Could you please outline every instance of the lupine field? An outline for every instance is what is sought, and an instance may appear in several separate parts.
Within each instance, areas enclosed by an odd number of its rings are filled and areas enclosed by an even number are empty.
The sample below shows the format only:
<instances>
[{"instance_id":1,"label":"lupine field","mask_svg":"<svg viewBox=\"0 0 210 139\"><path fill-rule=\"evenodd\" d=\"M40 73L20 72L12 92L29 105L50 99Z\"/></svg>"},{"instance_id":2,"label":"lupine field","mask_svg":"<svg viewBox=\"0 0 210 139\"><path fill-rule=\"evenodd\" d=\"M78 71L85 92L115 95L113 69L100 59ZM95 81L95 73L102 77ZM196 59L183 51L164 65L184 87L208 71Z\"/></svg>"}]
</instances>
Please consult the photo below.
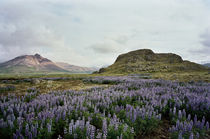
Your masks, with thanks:
<instances>
[{"instance_id":1,"label":"lupine field","mask_svg":"<svg viewBox=\"0 0 210 139\"><path fill-rule=\"evenodd\" d=\"M29 89L29 92L22 96L16 96L15 94L1 95L0 100L0 138L26 139L39 138L46 138L93 139L127 139L144 138L154 136L153 138L158 138L158 130L164 121L168 121L168 127L165 131L168 135L164 138L181 139L206 139L210 138L209 121L210 123L210 84L202 82L175 82L162 80L142 79L132 76L110 77L88 77L82 81L97 84L109 84L109 87L96 87L89 89L77 91L72 90L60 91L53 91L44 94L33 88Z\"/></svg>"}]
</instances>

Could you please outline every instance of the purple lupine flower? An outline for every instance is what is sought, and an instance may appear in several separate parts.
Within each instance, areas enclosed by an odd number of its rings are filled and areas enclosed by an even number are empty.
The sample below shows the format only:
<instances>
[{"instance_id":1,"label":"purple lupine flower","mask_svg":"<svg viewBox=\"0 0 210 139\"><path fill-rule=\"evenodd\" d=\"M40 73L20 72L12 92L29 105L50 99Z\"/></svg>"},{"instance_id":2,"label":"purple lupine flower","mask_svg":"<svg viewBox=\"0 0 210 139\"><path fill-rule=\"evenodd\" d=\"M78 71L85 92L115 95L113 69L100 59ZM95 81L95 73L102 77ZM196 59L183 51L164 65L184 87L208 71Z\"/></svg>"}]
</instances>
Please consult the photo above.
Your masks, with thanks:
<instances>
[{"instance_id":1,"label":"purple lupine flower","mask_svg":"<svg viewBox=\"0 0 210 139\"><path fill-rule=\"evenodd\" d=\"M131 127L131 133L134 134L134 129L135 128Z\"/></svg>"},{"instance_id":2,"label":"purple lupine flower","mask_svg":"<svg viewBox=\"0 0 210 139\"><path fill-rule=\"evenodd\" d=\"M115 125L115 129L117 132L118 128L118 123L116 123Z\"/></svg>"},{"instance_id":3,"label":"purple lupine flower","mask_svg":"<svg viewBox=\"0 0 210 139\"><path fill-rule=\"evenodd\" d=\"M191 115L189 113L187 119L189 122L191 119Z\"/></svg>"},{"instance_id":4,"label":"purple lupine flower","mask_svg":"<svg viewBox=\"0 0 210 139\"><path fill-rule=\"evenodd\" d=\"M183 139L182 134L182 132L179 132L178 139Z\"/></svg>"},{"instance_id":5,"label":"purple lupine flower","mask_svg":"<svg viewBox=\"0 0 210 139\"><path fill-rule=\"evenodd\" d=\"M205 122L205 116L203 116L202 121L204 124Z\"/></svg>"},{"instance_id":6,"label":"purple lupine flower","mask_svg":"<svg viewBox=\"0 0 210 139\"><path fill-rule=\"evenodd\" d=\"M178 118L181 119L182 117L182 113L180 109L178 113Z\"/></svg>"},{"instance_id":7,"label":"purple lupine flower","mask_svg":"<svg viewBox=\"0 0 210 139\"><path fill-rule=\"evenodd\" d=\"M159 114L158 117L159 120L161 120L161 114Z\"/></svg>"},{"instance_id":8,"label":"purple lupine flower","mask_svg":"<svg viewBox=\"0 0 210 139\"><path fill-rule=\"evenodd\" d=\"M95 137L95 127L93 125L91 129L90 139L94 139Z\"/></svg>"},{"instance_id":9,"label":"purple lupine flower","mask_svg":"<svg viewBox=\"0 0 210 139\"><path fill-rule=\"evenodd\" d=\"M72 135L73 131L72 127L73 129L72 124L72 123L69 123L69 134Z\"/></svg>"},{"instance_id":10,"label":"purple lupine flower","mask_svg":"<svg viewBox=\"0 0 210 139\"><path fill-rule=\"evenodd\" d=\"M126 124L125 123L123 131L126 132L128 128L128 125Z\"/></svg>"},{"instance_id":11,"label":"purple lupine flower","mask_svg":"<svg viewBox=\"0 0 210 139\"><path fill-rule=\"evenodd\" d=\"M120 139L123 139L122 133L120 136Z\"/></svg>"},{"instance_id":12,"label":"purple lupine flower","mask_svg":"<svg viewBox=\"0 0 210 139\"><path fill-rule=\"evenodd\" d=\"M194 135L192 131L189 137L189 139L193 139L194 137Z\"/></svg>"},{"instance_id":13,"label":"purple lupine flower","mask_svg":"<svg viewBox=\"0 0 210 139\"><path fill-rule=\"evenodd\" d=\"M28 134L28 138L31 139L32 139L32 133L30 131Z\"/></svg>"},{"instance_id":14,"label":"purple lupine flower","mask_svg":"<svg viewBox=\"0 0 210 139\"><path fill-rule=\"evenodd\" d=\"M13 135L13 139L18 139L18 137L14 132Z\"/></svg>"},{"instance_id":15,"label":"purple lupine flower","mask_svg":"<svg viewBox=\"0 0 210 139\"><path fill-rule=\"evenodd\" d=\"M200 137L199 132L196 133L196 138L200 139L199 138L199 135Z\"/></svg>"},{"instance_id":16,"label":"purple lupine flower","mask_svg":"<svg viewBox=\"0 0 210 139\"><path fill-rule=\"evenodd\" d=\"M207 120L206 125L206 129L208 132L209 128L209 122Z\"/></svg>"},{"instance_id":17,"label":"purple lupine flower","mask_svg":"<svg viewBox=\"0 0 210 139\"><path fill-rule=\"evenodd\" d=\"M21 133L21 131L20 130L16 130L16 136L19 137L20 137Z\"/></svg>"},{"instance_id":18,"label":"purple lupine flower","mask_svg":"<svg viewBox=\"0 0 210 139\"><path fill-rule=\"evenodd\" d=\"M33 133L33 135L36 139L37 135L37 128L34 128Z\"/></svg>"},{"instance_id":19,"label":"purple lupine flower","mask_svg":"<svg viewBox=\"0 0 210 139\"><path fill-rule=\"evenodd\" d=\"M193 126L190 122L188 125L187 123L187 130L188 132L192 131Z\"/></svg>"},{"instance_id":20,"label":"purple lupine flower","mask_svg":"<svg viewBox=\"0 0 210 139\"><path fill-rule=\"evenodd\" d=\"M99 132L96 137L96 139L101 139L102 137L102 133Z\"/></svg>"},{"instance_id":21,"label":"purple lupine flower","mask_svg":"<svg viewBox=\"0 0 210 139\"><path fill-rule=\"evenodd\" d=\"M183 109L182 114L183 117L186 117L186 113L185 109Z\"/></svg>"},{"instance_id":22,"label":"purple lupine flower","mask_svg":"<svg viewBox=\"0 0 210 139\"><path fill-rule=\"evenodd\" d=\"M24 139L23 135L21 133L20 138L20 139Z\"/></svg>"},{"instance_id":23,"label":"purple lupine flower","mask_svg":"<svg viewBox=\"0 0 210 139\"><path fill-rule=\"evenodd\" d=\"M51 133L51 126L48 122L47 125L48 133Z\"/></svg>"},{"instance_id":24,"label":"purple lupine flower","mask_svg":"<svg viewBox=\"0 0 210 139\"><path fill-rule=\"evenodd\" d=\"M107 136L107 122L105 118L103 121L102 129L103 133L103 134Z\"/></svg>"},{"instance_id":25,"label":"purple lupine flower","mask_svg":"<svg viewBox=\"0 0 210 139\"><path fill-rule=\"evenodd\" d=\"M29 128L28 124L26 124L25 129L25 135L28 136L29 132Z\"/></svg>"},{"instance_id":26,"label":"purple lupine flower","mask_svg":"<svg viewBox=\"0 0 210 139\"><path fill-rule=\"evenodd\" d=\"M166 106L169 99L175 99L175 104L174 108L171 108L170 113L174 113L174 116L179 115L179 110L183 104L195 111L199 111L203 112L204 109L210 109L210 104L208 101L209 95L205 92L209 92L209 84L201 85L192 85L184 84L187 86L181 86L176 82L172 82L156 80L138 80L128 77L103 77L97 78L98 82L102 82L102 80L115 81L121 83L108 89L104 90L101 88L95 88L90 91L56 91L49 94L45 94L37 95L33 100L28 103L23 102L27 96L28 97L32 98L34 94L30 93L22 97L18 98L11 95L6 96L0 98L0 105L3 116L5 110L5 115L3 120L0 120L0 128L10 127L10 121L14 122L17 118L17 123L16 136L17 134L17 128L22 133L23 121L29 124L29 130L35 138L35 129L38 129L37 133L41 134L40 130L46 125L46 120L50 120L49 124L52 126L53 124L50 119L56 119L56 123L60 119L68 119L67 117L74 109L76 113L76 117L83 116L81 111L86 111L88 108L82 105L85 101L88 107L94 108L95 112L101 114L105 118L105 114L99 112L99 107L102 105L109 109L112 103L120 99L124 99L127 97L136 97L138 101L142 101L145 105L140 108L131 105L121 106L116 106L116 111L122 110L126 110L126 114L127 118L135 122L135 117L131 112L136 112L141 119L154 117L152 118L161 119L159 116L162 110ZM180 120L169 131L176 131L184 133L188 132L192 132L192 127L207 128L206 124L203 119L198 122L198 118L194 124L190 117L187 121L184 122ZM74 121L72 124L72 130L78 128L82 130L87 129L87 136L90 137L92 125L85 126L85 119L82 123L79 117L74 124ZM116 116L112 118L108 110L110 120L110 126L117 124L120 125L124 124L124 120L120 121ZM33 122L40 119L40 128ZM135 87L139 91L128 90L129 87ZM181 118L186 117L184 108L182 111ZM161 111L155 111L154 107L159 107ZM183 101L184 96L189 100L187 102ZM60 101L64 101L64 105L60 106ZM22 119L18 122L17 114ZM155 83L159 83L162 85L157 87ZM93 118L90 114L89 121ZM170 93L174 91L177 93ZM4 119L8 119L5 122ZM67 120L66 123L70 123ZM63 113L66 112L66 115ZM162 93L164 89L164 93ZM80 113L76 112L80 111Z\"/></svg>"},{"instance_id":27,"label":"purple lupine flower","mask_svg":"<svg viewBox=\"0 0 210 139\"><path fill-rule=\"evenodd\" d=\"M15 126L14 125L12 121L10 120L8 120L8 124L11 129Z\"/></svg>"},{"instance_id":28,"label":"purple lupine flower","mask_svg":"<svg viewBox=\"0 0 210 139\"><path fill-rule=\"evenodd\" d=\"M196 125L197 121L197 115L195 115L194 118L194 122Z\"/></svg>"},{"instance_id":29,"label":"purple lupine flower","mask_svg":"<svg viewBox=\"0 0 210 139\"><path fill-rule=\"evenodd\" d=\"M103 139L106 139L107 137L104 133L103 135Z\"/></svg>"}]
</instances>

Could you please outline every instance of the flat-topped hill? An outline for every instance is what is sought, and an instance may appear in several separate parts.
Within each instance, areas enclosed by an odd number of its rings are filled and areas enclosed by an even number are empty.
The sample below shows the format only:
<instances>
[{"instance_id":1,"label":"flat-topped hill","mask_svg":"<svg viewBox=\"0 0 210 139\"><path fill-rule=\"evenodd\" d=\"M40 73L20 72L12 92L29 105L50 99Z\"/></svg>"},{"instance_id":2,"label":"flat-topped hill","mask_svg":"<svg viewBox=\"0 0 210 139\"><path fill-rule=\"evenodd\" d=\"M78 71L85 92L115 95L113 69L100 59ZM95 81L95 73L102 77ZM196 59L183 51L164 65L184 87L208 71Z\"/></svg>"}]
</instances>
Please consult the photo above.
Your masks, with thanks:
<instances>
[{"instance_id":1,"label":"flat-topped hill","mask_svg":"<svg viewBox=\"0 0 210 139\"><path fill-rule=\"evenodd\" d=\"M208 69L207 68L199 64L194 63L189 61L186 61L181 58L181 56L171 53L154 53L152 50L148 49L142 49L134 51L119 55L114 63L110 66L106 68L101 68L98 73L132 73L151 72L168 72L187 71L205 71Z\"/></svg>"}]
</instances>

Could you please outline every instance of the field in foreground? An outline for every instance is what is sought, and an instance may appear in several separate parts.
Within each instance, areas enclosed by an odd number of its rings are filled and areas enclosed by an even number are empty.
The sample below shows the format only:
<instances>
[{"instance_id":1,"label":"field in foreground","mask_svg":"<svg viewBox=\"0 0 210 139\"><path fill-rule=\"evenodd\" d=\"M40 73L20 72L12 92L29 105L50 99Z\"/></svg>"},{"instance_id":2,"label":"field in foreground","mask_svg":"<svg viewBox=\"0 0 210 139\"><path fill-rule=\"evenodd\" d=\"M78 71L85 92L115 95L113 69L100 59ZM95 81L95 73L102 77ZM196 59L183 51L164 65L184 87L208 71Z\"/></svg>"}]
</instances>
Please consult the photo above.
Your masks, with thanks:
<instances>
[{"instance_id":1,"label":"field in foreground","mask_svg":"<svg viewBox=\"0 0 210 139\"><path fill-rule=\"evenodd\" d=\"M70 90L52 91L44 94L35 88L31 88L24 96L18 96L14 94L5 95L0 97L0 138L6 138L71 138L86 139L87 137L91 139L98 138L108 138L106 139L117 138L129 139L136 138L191 138L210 138L209 133L210 111L210 84L202 82L187 82L189 83L149 79L140 79L136 76L121 76L117 77L89 77L83 78L83 82L90 84L108 84L109 86L102 86L90 88L84 88L84 90Z\"/></svg>"}]
</instances>

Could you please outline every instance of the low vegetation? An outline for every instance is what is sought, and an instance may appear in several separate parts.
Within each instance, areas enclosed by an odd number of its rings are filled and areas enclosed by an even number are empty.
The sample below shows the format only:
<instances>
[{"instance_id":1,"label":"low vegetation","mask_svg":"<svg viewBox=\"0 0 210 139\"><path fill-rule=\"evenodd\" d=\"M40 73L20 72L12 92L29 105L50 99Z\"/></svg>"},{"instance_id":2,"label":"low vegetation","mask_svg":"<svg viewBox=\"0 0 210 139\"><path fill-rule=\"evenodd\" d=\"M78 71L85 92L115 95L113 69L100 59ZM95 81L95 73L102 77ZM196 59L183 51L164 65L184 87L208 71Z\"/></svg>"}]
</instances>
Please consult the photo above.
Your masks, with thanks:
<instances>
[{"instance_id":1,"label":"low vegetation","mask_svg":"<svg viewBox=\"0 0 210 139\"><path fill-rule=\"evenodd\" d=\"M95 87L83 90L65 90L59 91L53 90L49 93L43 93L35 88L30 88L26 94L19 96L14 94L4 95L0 96L0 134L1 138L73 138L84 139L88 138L93 139L107 138L108 139L121 138L125 139L140 138L149 138L153 137L158 138L187 138L210 138L209 134L210 110L210 84L202 82L188 82L170 81L155 79L141 79L135 75L130 76L112 76L88 77L81 79L87 84L104 84L109 86Z\"/></svg>"}]
</instances>

